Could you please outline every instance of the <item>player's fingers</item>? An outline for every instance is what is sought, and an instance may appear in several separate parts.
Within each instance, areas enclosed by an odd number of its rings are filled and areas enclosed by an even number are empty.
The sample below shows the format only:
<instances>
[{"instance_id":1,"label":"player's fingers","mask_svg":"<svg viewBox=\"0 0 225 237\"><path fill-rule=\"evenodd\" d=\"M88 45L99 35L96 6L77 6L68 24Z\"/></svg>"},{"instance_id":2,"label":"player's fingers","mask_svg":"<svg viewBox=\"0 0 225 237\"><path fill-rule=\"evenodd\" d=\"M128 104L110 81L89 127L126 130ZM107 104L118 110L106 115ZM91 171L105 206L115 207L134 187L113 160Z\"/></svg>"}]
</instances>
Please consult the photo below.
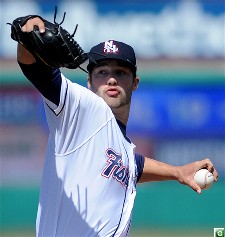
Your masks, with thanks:
<instances>
[{"instance_id":1,"label":"player's fingers","mask_svg":"<svg viewBox=\"0 0 225 237\"><path fill-rule=\"evenodd\" d=\"M189 187L190 187L199 194L201 194L202 190L200 186L193 180L189 185Z\"/></svg>"},{"instance_id":2,"label":"player's fingers","mask_svg":"<svg viewBox=\"0 0 225 237\"><path fill-rule=\"evenodd\" d=\"M207 158L208 159L205 159L206 165L205 169L206 167L212 174L213 172L214 177L214 181L218 181L218 173L215 168L212 162Z\"/></svg>"},{"instance_id":3,"label":"player's fingers","mask_svg":"<svg viewBox=\"0 0 225 237\"><path fill-rule=\"evenodd\" d=\"M212 172L214 176L214 181L216 181L217 182L219 177L218 173L214 167L212 168Z\"/></svg>"},{"instance_id":4,"label":"player's fingers","mask_svg":"<svg viewBox=\"0 0 225 237\"><path fill-rule=\"evenodd\" d=\"M212 174L213 172L214 177L214 181L218 181L218 173L215 168L213 164L210 159L207 158L201 161L201 168L205 168L211 172Z\"/></svg>"},{"instance_id":5,"label":"player's fingers","mask_svg":"<svg viewBox=\"0 0 225 237\"><path fill-rule=\"evenodd\" d=\"M200 168L200 169L204 168L211 172L213 172L214 166L212 162L211 163L210 159L207 158L205 159L198 162L196 162L201 164L198 164Z\"/></svg>"},{"instance_id":6,"label":"player's fingers","mask_svg":"<svg viewBox=\"0 0 225 237\"><path fill-rule=\"evenodd\" d=\"M35 25L36 26L38 27L40 32L43 33L45 32L45 27L44 23L40 18L36 17L36 18L31 19L27 21L25 25L22 27L22 31L25 32L29 32L33 31Z\"/></svg>"}]
</instances>

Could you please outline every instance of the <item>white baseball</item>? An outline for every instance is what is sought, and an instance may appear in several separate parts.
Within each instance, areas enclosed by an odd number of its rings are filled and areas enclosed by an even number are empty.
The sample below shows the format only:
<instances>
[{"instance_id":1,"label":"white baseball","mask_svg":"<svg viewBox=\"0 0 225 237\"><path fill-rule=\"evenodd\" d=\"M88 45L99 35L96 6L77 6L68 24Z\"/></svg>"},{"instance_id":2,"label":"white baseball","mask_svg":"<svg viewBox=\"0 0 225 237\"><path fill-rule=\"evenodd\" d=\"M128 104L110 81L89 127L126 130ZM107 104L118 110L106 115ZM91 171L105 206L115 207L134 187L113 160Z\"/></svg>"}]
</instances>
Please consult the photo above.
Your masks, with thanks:
<instances>
[{"instance_id":1,"label":"white baseball","mask_svg":"<svg viewBox=\"0 0 225 237\"><path fill-rule=\"evenodd\" d=\"M204 189L204 190L208 189L212 186L214 181L214 177L213 174L206 169L202 169L198 170L195 174L194 177L195 182L202 188L200 189Z\"/></svg>"}]
</instances>

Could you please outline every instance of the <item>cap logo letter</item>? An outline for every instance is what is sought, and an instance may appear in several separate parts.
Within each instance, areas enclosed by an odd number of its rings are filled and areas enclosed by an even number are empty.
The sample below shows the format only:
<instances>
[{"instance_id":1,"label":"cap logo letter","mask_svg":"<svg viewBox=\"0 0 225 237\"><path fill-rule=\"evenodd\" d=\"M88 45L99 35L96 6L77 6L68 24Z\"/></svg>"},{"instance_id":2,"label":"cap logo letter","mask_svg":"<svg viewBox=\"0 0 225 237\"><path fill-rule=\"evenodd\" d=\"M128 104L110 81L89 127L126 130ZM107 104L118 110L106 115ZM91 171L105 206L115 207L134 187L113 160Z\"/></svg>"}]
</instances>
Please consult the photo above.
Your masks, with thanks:
<instances>
[{"instance_id":1,"label":"cap logo letter","mask_svg":"<svg viewBox=\"0 0 225 237\"><path fill-rule=\"evenodd\" d=\"M114 43L113 45L113 40L109 41L106 41L104 47L104 53L118 53L119 49L118 48Z\"/></svg>"}]
</instances>

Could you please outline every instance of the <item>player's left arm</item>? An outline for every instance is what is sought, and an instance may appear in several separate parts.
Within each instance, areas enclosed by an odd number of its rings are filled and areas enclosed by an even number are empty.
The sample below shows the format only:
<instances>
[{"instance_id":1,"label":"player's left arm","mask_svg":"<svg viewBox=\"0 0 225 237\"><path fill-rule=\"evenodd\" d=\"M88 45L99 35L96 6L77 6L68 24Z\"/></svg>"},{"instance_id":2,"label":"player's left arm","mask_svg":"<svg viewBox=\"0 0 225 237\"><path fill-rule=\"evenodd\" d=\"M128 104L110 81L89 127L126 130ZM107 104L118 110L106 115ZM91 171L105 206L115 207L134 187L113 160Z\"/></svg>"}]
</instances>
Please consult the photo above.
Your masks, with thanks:
<instances>
[{"instance_id":1,"label":"player's left arm","mask_svg":"<svg viewBox=\"0 0 225 237\"><path fill-rule=\"evenodd\" d=\"M198 161L181 166L175 166L164 163L147 157L145 157L144 164L143 172L141 177L139 181L140 183L147 182L156 181L175 180L179 181L182 184L190 186L193 190L199 193L201 193L201 188L196 183L194 180L194 174L200 169L205 168L212 172L214 176L214 180L217 181L218 179L218 174L212 163L209 159L205 159L200 161Z\"/></svg>"}]
</instances>

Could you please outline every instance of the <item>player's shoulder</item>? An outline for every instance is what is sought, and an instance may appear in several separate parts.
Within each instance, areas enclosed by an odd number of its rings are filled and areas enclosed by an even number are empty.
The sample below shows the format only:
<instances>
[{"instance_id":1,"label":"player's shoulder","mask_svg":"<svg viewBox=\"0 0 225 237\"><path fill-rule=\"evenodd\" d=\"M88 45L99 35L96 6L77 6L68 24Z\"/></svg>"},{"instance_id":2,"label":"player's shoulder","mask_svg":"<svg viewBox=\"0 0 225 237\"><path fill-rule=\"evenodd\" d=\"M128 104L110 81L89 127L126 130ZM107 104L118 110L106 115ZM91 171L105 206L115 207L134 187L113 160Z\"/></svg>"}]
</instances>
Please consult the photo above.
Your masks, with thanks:
<instances>
[{"instance_id":1,"label":"player's shoulder","mask_svg":"<svg viewBox=\"0 0 225 237\"><path fill-rule=\"evenodd\" d=\"M83 93L90 93L91 91L86 87L85 87L84 83L83 85L73 81L65 76L62 72L61 74L62 82L62 86L67 88L72 91L77 91L77 92L81 91Z\"/></svg>"},{"instance_id":2,"label":"player's shoulder","mask_svg":"<svg viewBox=\"0 0 225 237\"><path fill-rule=\"evenodd\" d=\"M64 76L63 76L65 80L64 80L65 82L64 83L68 90L68 93L71 94L73 95L71 96L77 96L82 100L88 102L88 101L94 103L99 103L107 107L109 107L108 106L105 101L101 97L97 95L88 88L84 84L80 84L76 82L70 80Z\"/></svg>"}]
</instances>

